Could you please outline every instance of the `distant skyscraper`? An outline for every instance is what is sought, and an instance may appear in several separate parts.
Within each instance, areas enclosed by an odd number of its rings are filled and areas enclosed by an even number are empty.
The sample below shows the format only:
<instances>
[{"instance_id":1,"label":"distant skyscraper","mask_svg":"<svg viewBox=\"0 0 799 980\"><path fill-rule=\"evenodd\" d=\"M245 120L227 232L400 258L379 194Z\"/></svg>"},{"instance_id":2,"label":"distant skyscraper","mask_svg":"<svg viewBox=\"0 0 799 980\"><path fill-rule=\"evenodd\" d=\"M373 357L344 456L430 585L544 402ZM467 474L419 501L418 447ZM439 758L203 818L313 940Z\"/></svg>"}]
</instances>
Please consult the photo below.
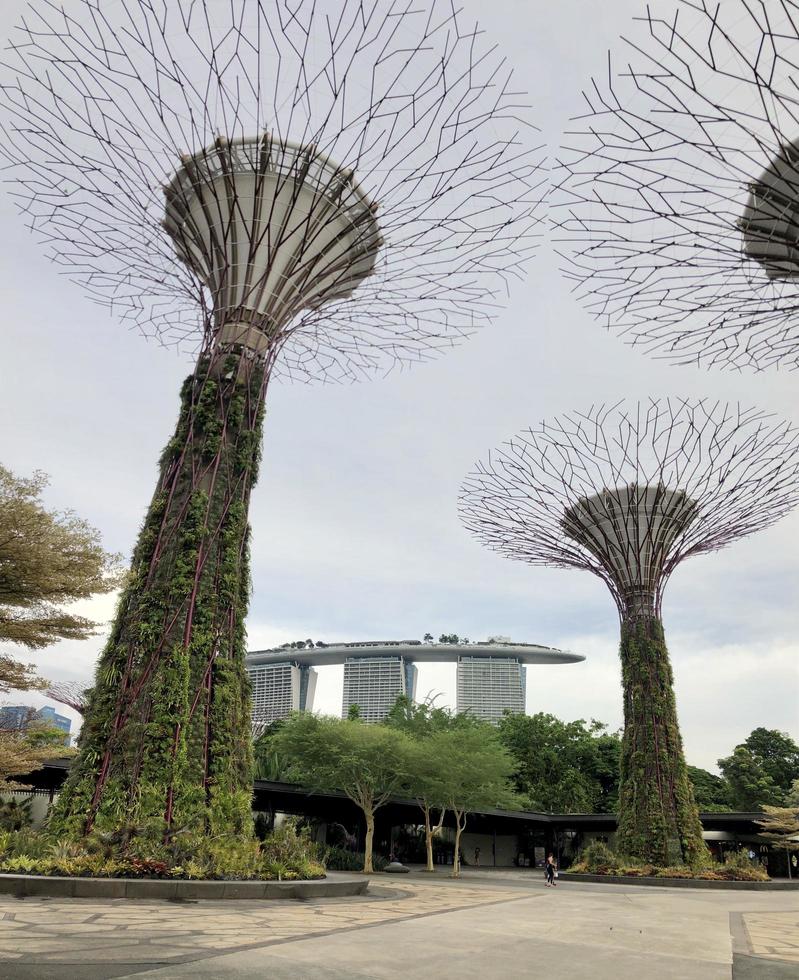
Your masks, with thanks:
<instances>
[{"instance_id":1,"label":"distant skyscraper","mask_svg":"<svg viewBox=\"0 0 799 980\"><path fill-rule=\"evenodd\" d=\"M5 706L0 709L0 729L8 731L16 731L23 730L27 727L32 714L33 710L30 706L22 705L15 706Z\"/></svg>"},{"instance_id":2,"label":"distant skyscraper","mask_svg":"<svg viewBox=\"0 0 799 980\"><path fill-rule=\"evenodd\" d=\"M58 713L52 706L44 706L36 712L36 719L50 726L61 730L66 734L65 743L69 745L71 725L71 719Z\"/></svg>"},{"instance_id":3,"label":"distant skyscraper","mask_svg":"<svg viewBox=\"0 0 799 980\"><path fill-rule=\"evenodd\" d=\"M360 718L367 722L381 722L402 694L414 700L418 670L413 662L402 656L375 656L371 657L350 657L345 660L342 708L342 718L347 716L351 707L357 704Z\"/></svg>"},{"instance_id":4,"label":"distant skyscraper","mask_svg":"<svg viewBox=\"0 0 799 980\"><path fill-rule=\"evenodd\" d=\"M36 710L26 705L0 707L0 729L11 730L25 730L32 723L41 723L53 728L57 728L63 731L65 735L65 744L69 744L70 739L71 719L58 713L52 706L46 706Z\"/></svg>"},{"instance_id":5,"label":"distant skyscraper","mask_svg":"<svg viewBox=\"0 0 799 980\"><path fill-rule=\"evenodd\" d=\"M278 663L258 664L256 653L247 656L246 666L252 687L252 715L253 721L269 723L286 717L294 711L312 710L317 677L317 672L309 666L289 661Z\"/></svg>"},{"instance_id":6,"label":"distant skyscraper","mask_svg":"<svg viewBox=\"0 0 799 980\"><path fill-rule=\"evenodd\" d=\"M526 668L517 657L478 657L460 655L457 664L457 712L468 712L475 717L495 724L501 719L505 710L524 714L526 705Z\"/></svg>"}]
</instances>

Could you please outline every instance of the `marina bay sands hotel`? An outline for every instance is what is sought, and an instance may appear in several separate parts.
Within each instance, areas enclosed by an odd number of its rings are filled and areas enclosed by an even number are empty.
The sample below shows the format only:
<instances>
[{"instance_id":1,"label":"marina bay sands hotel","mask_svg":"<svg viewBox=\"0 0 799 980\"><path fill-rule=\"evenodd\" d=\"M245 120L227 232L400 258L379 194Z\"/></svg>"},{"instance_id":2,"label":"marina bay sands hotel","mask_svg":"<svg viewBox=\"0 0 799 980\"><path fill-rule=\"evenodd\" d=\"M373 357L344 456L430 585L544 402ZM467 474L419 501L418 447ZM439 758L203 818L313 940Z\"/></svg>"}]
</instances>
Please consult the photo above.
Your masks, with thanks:
<instances>
[{"instance_id":1,"label":"marina bay sands hotel","mask_svg":"<svg viewBox=\"0 0 799 980\"><path fill-rule=\"evenodd\" d=\"M375 641L333 644L303 649L275 649L251 652L247 656L247 668L252 685L253 722L267 723L285 717L293 711L312 711L318 666L344 665L342 716L346 717L352 706L357 705L360 718L367 722L382 721L400 694L415 700L418 662L457 663L457 712L468 711L476 717L496 724L506 710L524 714L526 706L526 666L532 664L565 664L583 661L584 656L543 646L495 639L484 643L454 644L413 641Z\"/></svg>"}]
</instances>

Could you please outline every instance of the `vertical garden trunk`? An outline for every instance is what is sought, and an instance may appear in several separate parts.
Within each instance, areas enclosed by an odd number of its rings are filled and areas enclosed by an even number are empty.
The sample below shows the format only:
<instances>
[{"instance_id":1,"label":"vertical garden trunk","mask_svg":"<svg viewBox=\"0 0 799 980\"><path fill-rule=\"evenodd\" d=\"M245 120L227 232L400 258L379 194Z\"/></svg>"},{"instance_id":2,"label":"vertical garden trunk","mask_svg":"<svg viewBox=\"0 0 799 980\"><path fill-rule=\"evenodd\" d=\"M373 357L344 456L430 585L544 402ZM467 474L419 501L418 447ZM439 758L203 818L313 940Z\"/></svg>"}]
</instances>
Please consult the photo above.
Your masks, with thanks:
<instances>
[{"instance_id":1,"label":"vertical garden trunk","mask_svg":"<svg viewBox=\"0 0 799 980\"><path fill-rule=\"evenodd\" d=\"M245 353L216 350L201 357L195 372L183 385L178 426L161 459L160 478L134 552L129 580L120 600L112 632L100 660L79 743L79 753L49 823L55 831L70 836L129 827L150 837L168 838L172 833L251 835L252 754L249 733L249 687L244 665L245 647L244 621L249 595L247 506L259 463L266 375L265 364Z\"/></svg>"},{"instance_id":2,"label":"vertical garden trunk","mask_svg":"<svg viewBox=\"0 0 799 980\"><path fill-rule=\"evenodd\" d=\"M660 620L655 615L634 617L622 623L620 651L624 698L624 734L622 744L617 843L619 851L659 865L696 861L706 854L698 812L687 770L677 718L671 667Z\"/></svg>"}]
</instances>

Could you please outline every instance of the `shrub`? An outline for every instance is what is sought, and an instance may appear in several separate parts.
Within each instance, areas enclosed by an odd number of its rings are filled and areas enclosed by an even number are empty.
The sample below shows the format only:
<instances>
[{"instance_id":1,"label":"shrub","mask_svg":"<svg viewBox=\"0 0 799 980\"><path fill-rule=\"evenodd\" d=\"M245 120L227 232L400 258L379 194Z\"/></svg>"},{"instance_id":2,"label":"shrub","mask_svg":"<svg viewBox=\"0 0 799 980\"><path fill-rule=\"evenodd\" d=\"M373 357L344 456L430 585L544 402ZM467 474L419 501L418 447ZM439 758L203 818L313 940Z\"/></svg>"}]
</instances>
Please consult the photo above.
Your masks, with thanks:
<instances>
[{"instance_id":1,"label":"shrub","mask_svg":"<svg viewBox=\"0 0 799 980\"><path fill-rule=\"evenodd\" d=\"M619 867L620 860L611 850L607 844L601 841L594 841L584 848L580 856L580 865L592 873L606 873Z\"/></svg>"},{"instance_id":2,"label":"shrub","mask_svg":"<svg viewBox=\"0 0 799 980\"><path fill-rule=\"evenodd\" d=\"M359 872L363 871L365 856L363 852L358 852L335 846L321 848L321 859L326 867L330 870ZM373 868L377 872L383 871L388 864L388 860L384 856L373 852Z\"/></svg>"}]
</instances>

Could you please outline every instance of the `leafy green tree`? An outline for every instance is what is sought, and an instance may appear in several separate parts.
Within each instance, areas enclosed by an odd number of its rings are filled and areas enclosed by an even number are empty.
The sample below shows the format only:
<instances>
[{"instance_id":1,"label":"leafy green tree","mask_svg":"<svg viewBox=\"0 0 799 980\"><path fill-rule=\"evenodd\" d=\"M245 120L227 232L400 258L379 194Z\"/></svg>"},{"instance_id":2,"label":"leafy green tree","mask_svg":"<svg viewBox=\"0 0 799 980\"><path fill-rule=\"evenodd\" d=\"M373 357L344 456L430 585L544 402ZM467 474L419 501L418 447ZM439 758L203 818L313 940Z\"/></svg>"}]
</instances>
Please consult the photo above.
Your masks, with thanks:
<instances>
[{"instance_id":1,"label":"leafy green tree","mask_svg":"<svg viewBox=\"0 0 799 980\"><path fill-rule=\"evenodd\" d=\"M431 736L438 732L455 731L476 724L473 720L464 715L455 715L446 709L436 706L432 698L422 703L416 703L403 694L397 700L385 720L385 724L403 731L413 739L410 794L419 799L424 819L426 858L426 871L434 872L433 848L434 838L441 834L449 800L448 794L449 788L446 772L449 760L438 755L439 744L431 741Z\"/></svg>"},{"instance_id":2,"label":"leafy green tree","mask_svg":"<svg viewBox=\"0 0 799 980\"><path fill-rule=\"evenodd\" d=\"M286 778L317 790L340 790L362 810L366 826L363 873L373 872L373 847L376 812L392 795L408 794L412 780L411 768L413 764L411 741L403 732L386 725L370 725L354 720L298 713L285 720L273 738L272 747L286 763Z\"/></svg>"},{"instance_id":3,"label":"leafy green tree","mask_svg":"<svg viewBox=\"0 0 799 980\"><path fill-rule=\"evenodd\" d=\"M606 726L596 720L588 723L581 719L571 722L564 722L550 714L540 713L533 715L505 714L499 725L500 739L512 755L518 767L515 780L518 792L524 796L530 809L547 812L614 812L617 805L620 756L620 740L617 734L609 733Z\"/></svg>"},{"instance_id":4,"label":"leafy green tree","mask_svg":"<svg viewBox=\"0 0 799 980\"><path fill-rule=\"evenodd\" d=\"M746 745L738 745L729 757L719 759L719 765L727 784L730 803L734 810L743 811L751 811L760 809L765 805L778 806L782 801L779 788L765 769L761 760Z\"/></svg>"},{"instance_id":5,"label":"leafy green tree","mask_svg":"<svg viewBox=\"0 0 799 980\"><path fill-rule=\"evenodd\" d=\"M75 601L112 590L120 580L119 557L103 551L97 531L70 511L61 512L47 509L41 499L48 482L46 475L39 472L24 480L0 465L0 641L37 650L61 639L85 639L95 632L96 624L90 620L70 613L62 607ZM7 789L14 785L12 778L38 770L45 759L64 754L63 733L34 723L28 728L0 731L0 787ZM49 683L38 676L33 665L21 663L5 653L0 653L0 693L45 689Z\"/></svg>"},{"instance_id":6,"label":"leafy green tree","mask_svg":"<svg viewBox=\"0 0 799 980\"><path fill-rule=\"evenodd\" d=\"M765 816L757 822L761 829L760 834L776 847L782 848L787 852L789 878L791 875L790 851L799 851L799 805L790 805L786 807L777 807L766 805L763 808Z\"/></svg>"},{"instance_id":7,"label":"leafy green tree","mask_svg":"<svg viewBox=\"0 0 799 980\"><path fill-rule=\"evenodd\" d=\"M519 809L520 800L513 790L510 781L515 769L514 760L501 742L495 728L481 723L474 723L447 730L434 732L425 742L429 757L446 763L440 769L442 783L441 790L447 809L451 810L455 819L455 840L453 876L458 877L460 873L460 843L469 813L486 808Z\"/></svg>"},{"instance_id":8,"label":"leafy green tree","mask_svg":"<svg viewBox=\"0 0 799 980\"><path fill-rule=\"evenodd\" d=\"M784 799L789 794L793 781L799 778L799 745L786 733L759 727L752 731L743 744L752 754Z\"/></svg>"},{"instance_id":9,"label":"leafy green tree","mask_svg":"<svg viewBox=\"0 0 799 980\"><path fill-rule=\"evenodd\" d=\"M96 631L96 623L68 612L62 606L114 589L120 582L119 556L106 553L101 546L99 532L70 511L61 512L48 509L41 499L48 482L47 477L39 471L28 479L18 477L0 465L0 640L37 650L61 639L85 639Z\"/></svg>"},{"instance_id":10,"label":"leafy green tree","mask_svg":"<svg viewBox=\"0 0 799 980\"><path fill-rule=\"evenodd\" d=\"M49 759L66 757L73 754L73 750L64 746L64 733L58 729L36 720L34 709L30 709L30 715L25 724L11 728L0 727L0 793L25 787L13 778L27 775L41 768L42 764Z\"/></svg>"},{"instance_id":11,"label":"leafy green tree","mask_svg":"<svg viewBox=\"0 0 799 980\"><path fill-rule=\"evenodd\" d=\"M728 785L725 779L698 767L687 765L688 775L693 787L695 800L700 811L709 812L725 812L730 810Z\"/></svg>"}]
</instances>

